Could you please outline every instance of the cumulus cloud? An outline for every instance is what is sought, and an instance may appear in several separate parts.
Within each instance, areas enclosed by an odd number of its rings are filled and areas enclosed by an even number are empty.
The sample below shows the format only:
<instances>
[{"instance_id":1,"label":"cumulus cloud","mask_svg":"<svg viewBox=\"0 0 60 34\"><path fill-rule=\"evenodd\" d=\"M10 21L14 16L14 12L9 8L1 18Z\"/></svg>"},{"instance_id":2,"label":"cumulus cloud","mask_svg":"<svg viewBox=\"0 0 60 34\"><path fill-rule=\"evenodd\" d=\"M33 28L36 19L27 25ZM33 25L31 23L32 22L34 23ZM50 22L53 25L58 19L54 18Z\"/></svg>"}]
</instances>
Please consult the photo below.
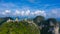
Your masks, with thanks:
<instances>
[{"instance_id":1,"label":"cumulus cloud","mask_svg":"<svg viewBox=\"0 0 60 34\"><path fill-rule=\"evenodd\" d=\"M11 13L11 11L9 10L4 10L6 11L2 12L2 15L6 15Z\"/></svg>"},{"instance_id":2,"label":"cumulus cloud","mask_svg":"<svg viewBox=\"0 0 60 34\"><path fill-rule=\"evenodd\" d=\"M25 11L21 11L18 10L14 11L13 15L18 16L24 16L25 15Z\"/></svg>"},{"instance_id":3,"label":"cumulus cloud","mask_svg":"<svg viewBox=\"0 0 60 34\"><path fill-rule=\"evenodd\" d=\"M25 15L30 15L31 12L29 11L31 10L27 10Z\"/></svg>"},{"instance_id":4,"label":"cumulus cloud","mask_svg":"<svg viewBox=\"0 0 60 34\"><path fill-rule=\"evenodd\" d=\"M20 15L20 11L18 10L16 10L15 13L12 14L16 15Z\"/></svg>"},{"instance_id":5,"label":"cumulus cloud","mask_svg":"<svg viewBox=\"0 0 60 34\"><path fill-rule=\"evenodd\" d=\"M45 11L38 10L34 12L36 13L34 14L40 15L38 14L43 14L44 12Z\"/></svg>"},{"instance_id":6,"label":"cumulus cloud","mask_svg":"<svg viewBox=\"0 0 60 34\"><path fill-rule=\"evenodd\" d=\"M21 16L24 16L25 14L25 12L23 11L21 11Z\"/></svg>"},{"instance_id":7,"label":"cumulus cloud","mask_svg":"<svg viewBox=\"0 0 60 34\"><path fill-rule=\"evenodd\" d=\"M5 10L5 13L10 13L12 11L8 10Z\"/></svg>"},{"instance_id":8,"label":"cumulus cloud","mask_svg":"<svg viewBox=\"0 0 60 34\"><path fill-rule=\"evenodd\" d=\"M38 16L36 15L46 16L46 15L45 11L40 10L30 11L29 9L25 11L24 10L20 11L21 10L15 10L14 12L10 10L6 10L2 12L2 15L9 15L20 16Z\"/></svg>"},{"instance_id":9,"label":"cumulus cloud","mask_svg":"<svg viewBox=\"0 0 60 34\"><path fill-rule=\"evenodd\" d=\"M37 15L46 16L46 15L45 11L39 10L35 10L37 11L30 13L33 15Z\"/></svg>"},{"instance_id":10,"label":"cumulus cloud","mask_svg":"<svg viewBox=\"0 0 60 34\"><path fill-rule=\"evenodd\" d=\"M22 9L22 11L16 10L14 14L15 15L25 16L29 16L30 14L30 10L23 11Z\"/></svg>"}]
</instances>

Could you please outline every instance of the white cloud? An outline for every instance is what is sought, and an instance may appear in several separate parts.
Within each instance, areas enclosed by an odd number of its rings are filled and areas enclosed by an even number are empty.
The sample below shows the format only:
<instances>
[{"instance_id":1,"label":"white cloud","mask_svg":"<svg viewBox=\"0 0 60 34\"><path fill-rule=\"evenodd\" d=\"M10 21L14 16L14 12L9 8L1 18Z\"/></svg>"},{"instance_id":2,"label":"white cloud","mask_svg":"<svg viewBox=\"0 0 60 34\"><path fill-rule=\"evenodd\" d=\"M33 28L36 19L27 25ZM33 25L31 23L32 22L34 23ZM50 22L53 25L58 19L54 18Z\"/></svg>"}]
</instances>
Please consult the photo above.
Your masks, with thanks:
<instances>
[{"instance_id":1,"label":"white cloud","mask_svg":"<svg viewBox=\"0 0 60 34\"><path fill-rule=\"evenodd\" d=\"M36 13L35 14L39 15L43 13L43 11L38 10L34 12Z\"/></svg>"},{"instance_id":2,"label":"white cloud","mask_svg":"<svg viewBox=\"0 0 60 34\"><path fill-rule=\"evenodd\" d=\"M14 14L15 15L20 15L20 11L18 10L16 10Z\"/></svg>"},{"instance_id":3,"label":"white cloud","mask_svg":"<svg viewBox=\"0 0 60 34\"><path fill-rule=\"evenodd\" d=\"M24 16L25 15L25 11L21 11L21 16Z\"/></svg>"},{"instance_id":4,"label":"white cloud","mask_svg":"<svg viewBox=\"0 0 60 34\"><path fill-rule=\"evenodd\" d=\"M6 11L0 13L3 15L7 15L12 13L11 12L10 10L4 10Z\"/></svg>"},{"instance_id":5,"label":"white cloud","mask_svg":"<svg viewBox=\"0 0 60 34\"><path fill-rule=\"evenodd\" d=\"M46 15L45 11L37 10L36 10L33 12L29 10L24 11L20 11L16 10L14 14L14 15L18 16L16 15L23 16L28 16L32 15L33 16L34 15L35 16L39 15L46 16Z\"/></svg>"},{"instance_id":6,"label":"white cloud","mask_svg":"<svg viewBox=\"0 0 60 34\"><path fill-rule=\"evenodd\" d=\"M45 11L37 10L33 13L31 14L38 15L46 16L46 15Z\"/></svg>"},{"instance_id":7,"label":"white cloud","mask_svg":"<svg viewBox=\"0 0 60 34\"><path fill-rule=\"evenodd\" d=\"M10 10L4 10L6 11L2 12L1 11L2 15L9 15L20 16L35 16L39 15L46 16L46 15L45 11L38 10L32 11L28 10L24 11L25 10L19 11L21 10L15 10L14 12Z\"/></svg>"},{"instance_id":8,"label":"white cloud","mask_svg":"<svg viewBox=\"0 0 60 34\"><path fill-rule=\"evenodd\" d=\"M31 12L31 15L34 15L34 12Z\"/></svg>"},{"instance_id":9,"label":"white cloud","mask_svg":"<svg viewBox=\"0 0 60 34\"><path fill-rule=\"evenodd\" d=\"M29 11L31 10L27 10L25 14L26 15L30 15L31 12Z\"/></svg>"},{"instance_id":10,"label":"white cloud","mask_svg":"<svg viewBox=\"0 0 60 34\"><path fill-rule=\"evenodd\" d=\"M12 11L8 10L5 10L5 13L10 13Z\"/></svg>"},{"instance_id":11,"label":"white cloud","mask_svg":"<svg viewBox=\"0 0 60 34\"><path fill-rule=\"evenodd\" d=\"M25 14L24 15L25 11L15 10L17 11L14 11L13 15L18 16L24 16Z\"/></svg>"}]
</instances>

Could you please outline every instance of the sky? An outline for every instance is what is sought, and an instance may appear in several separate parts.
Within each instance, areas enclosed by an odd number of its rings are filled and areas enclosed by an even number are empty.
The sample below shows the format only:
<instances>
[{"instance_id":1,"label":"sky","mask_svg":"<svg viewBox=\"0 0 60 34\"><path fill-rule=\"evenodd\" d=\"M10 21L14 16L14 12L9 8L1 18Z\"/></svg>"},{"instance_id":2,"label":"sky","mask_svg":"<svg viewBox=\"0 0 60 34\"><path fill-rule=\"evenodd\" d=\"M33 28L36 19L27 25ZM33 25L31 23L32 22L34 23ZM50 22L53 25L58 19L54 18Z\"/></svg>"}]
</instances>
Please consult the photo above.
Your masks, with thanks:
<instances>
[{"instance_id":1,"label":"sky","mask_svg":"<svg viewBox=\"0 0 60 34\"><path fill-rule=\"evenodd\" d=\"M55 18L60 18L60 0L0 0L0 17L13 16L13 17L15 16L19 16L19 17L21 16L26 17L24 16L31 17L32 17L40 15L45 17L48 18L54 17Z\"/></svg>"}]
</instances>

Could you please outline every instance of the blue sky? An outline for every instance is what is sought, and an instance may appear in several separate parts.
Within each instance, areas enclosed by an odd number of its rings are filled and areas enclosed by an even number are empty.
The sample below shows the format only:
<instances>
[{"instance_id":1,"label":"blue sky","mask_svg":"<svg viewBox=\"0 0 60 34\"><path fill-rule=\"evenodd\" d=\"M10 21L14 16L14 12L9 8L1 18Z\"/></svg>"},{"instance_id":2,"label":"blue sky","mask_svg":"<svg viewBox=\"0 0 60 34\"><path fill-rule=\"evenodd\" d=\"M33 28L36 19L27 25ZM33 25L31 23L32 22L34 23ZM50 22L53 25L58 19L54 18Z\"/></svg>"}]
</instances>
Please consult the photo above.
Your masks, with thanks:
<instances>
[{"instance_id":1,"label":"blue sky","mask_svg":"<svg viewBox=\"0 0 60 34\"><path fill-rule=\"evenodd\" d=\"M26 16L31 17L39 15L41 15L45 17L49 17L60 18L60 0L0 0L0 17L11 16L24 16L22 17Z\"/></svg>"}]
</instances>

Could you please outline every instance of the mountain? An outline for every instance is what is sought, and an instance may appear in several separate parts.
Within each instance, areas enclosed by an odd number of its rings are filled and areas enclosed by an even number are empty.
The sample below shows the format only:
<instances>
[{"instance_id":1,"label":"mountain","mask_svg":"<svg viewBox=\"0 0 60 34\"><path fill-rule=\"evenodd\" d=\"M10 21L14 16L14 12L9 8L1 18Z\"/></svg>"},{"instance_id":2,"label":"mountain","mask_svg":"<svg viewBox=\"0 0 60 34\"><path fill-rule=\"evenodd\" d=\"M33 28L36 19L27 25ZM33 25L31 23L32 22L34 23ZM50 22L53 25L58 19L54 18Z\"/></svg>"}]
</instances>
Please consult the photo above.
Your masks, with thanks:
<instances>
[{"instance_id":1,"label":"mountain","mask_svg":"<svg viewBox=\"0 0 60 34\"><path fill-rule=\"evenodd\" d=\"M0 18L0 25L5 22L9 19L13 20L13 18L9 17L4 17Z\"/></svg>"},{"instance_id":2,"label":"mountain","mask_svg":"<svg viewBox=\"0 0 60 34\"><path fill-rule=\"evenodd\" d=\"M3 23L0 27L0 34L40 34L40 31L37 25L36 27L35 25L31 23L31 24L27 22L23 21L19 21L17 22L7 22Z\"/></svg>"}]
</instances>

